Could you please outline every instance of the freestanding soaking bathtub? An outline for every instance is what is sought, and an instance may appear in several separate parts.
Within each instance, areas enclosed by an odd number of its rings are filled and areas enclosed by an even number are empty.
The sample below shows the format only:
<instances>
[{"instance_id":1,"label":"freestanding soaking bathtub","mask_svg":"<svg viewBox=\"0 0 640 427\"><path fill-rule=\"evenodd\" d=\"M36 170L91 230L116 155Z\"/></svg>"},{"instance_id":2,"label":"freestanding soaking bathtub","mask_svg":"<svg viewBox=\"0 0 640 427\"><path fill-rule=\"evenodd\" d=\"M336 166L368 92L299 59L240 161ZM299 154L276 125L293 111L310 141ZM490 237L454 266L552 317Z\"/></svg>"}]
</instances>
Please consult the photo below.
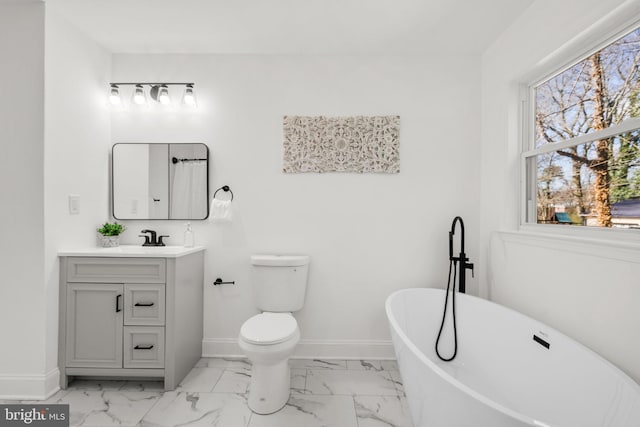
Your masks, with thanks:
<instances>
[{"instance_id":1,"label":"freestanding soaking bathtub","mask_svg":"<svg viewBox=\"0 0 640 427\"><path fill-rule=\"evenodd\" d=\"M434 346L442 318L445 290L416 288L397 291L387 298L386 309L395 350L414 427L517 427L521 426L564 427L640 427L640 386L611 364L587 348L547 326L507 308L482 299L464 294L456 294L458 349L456 358L450 362L441 362L436 355ZM445 327L439 347L442 356L453 354L453 329ZM448 314L447 323L452 324Z\"/></svg>"}]
</instances>

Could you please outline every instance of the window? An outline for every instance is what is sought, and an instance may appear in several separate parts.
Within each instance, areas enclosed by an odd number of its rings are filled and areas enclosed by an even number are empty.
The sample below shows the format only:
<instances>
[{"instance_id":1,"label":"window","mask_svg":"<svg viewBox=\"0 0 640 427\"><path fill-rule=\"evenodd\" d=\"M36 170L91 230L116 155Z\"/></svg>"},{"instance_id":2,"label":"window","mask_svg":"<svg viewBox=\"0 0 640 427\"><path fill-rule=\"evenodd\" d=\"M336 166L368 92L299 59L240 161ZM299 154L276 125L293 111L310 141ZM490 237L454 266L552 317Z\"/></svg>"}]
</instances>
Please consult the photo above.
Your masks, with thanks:
<instances>
[{"instance_id":1,"label":"window","mask_svg":"<svg viewBox=\"0 0 640 427\"><path fill-rule=\"evenodd\" d=\"M561 226L579 226L640 228L640 28L626 34L567 69L544 81L530 87L533 104L531 111L529 143L523 154L525 176L525 223L554 224Z\"/></svg>"}]
</instances>

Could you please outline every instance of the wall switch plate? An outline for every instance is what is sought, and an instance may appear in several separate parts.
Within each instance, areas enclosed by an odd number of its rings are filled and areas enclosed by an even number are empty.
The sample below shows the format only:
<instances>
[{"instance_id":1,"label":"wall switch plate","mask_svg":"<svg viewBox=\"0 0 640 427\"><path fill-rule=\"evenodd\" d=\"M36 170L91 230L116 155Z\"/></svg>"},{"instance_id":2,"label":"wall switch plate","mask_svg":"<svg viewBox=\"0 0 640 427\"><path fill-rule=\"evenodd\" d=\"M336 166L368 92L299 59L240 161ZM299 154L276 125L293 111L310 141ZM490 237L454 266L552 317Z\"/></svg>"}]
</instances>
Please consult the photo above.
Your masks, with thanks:
<instances>
[{"instance_id":1,"label":"wall switch plate","mask_svg":"<svg viewBox=\"0 0 640 427\"><path fill-rule=\"evenodd\" d=\"M70 194L68 197L68 202L69 214L79 214L80 212L80 195Z\"/></svg>"}]
</instances>

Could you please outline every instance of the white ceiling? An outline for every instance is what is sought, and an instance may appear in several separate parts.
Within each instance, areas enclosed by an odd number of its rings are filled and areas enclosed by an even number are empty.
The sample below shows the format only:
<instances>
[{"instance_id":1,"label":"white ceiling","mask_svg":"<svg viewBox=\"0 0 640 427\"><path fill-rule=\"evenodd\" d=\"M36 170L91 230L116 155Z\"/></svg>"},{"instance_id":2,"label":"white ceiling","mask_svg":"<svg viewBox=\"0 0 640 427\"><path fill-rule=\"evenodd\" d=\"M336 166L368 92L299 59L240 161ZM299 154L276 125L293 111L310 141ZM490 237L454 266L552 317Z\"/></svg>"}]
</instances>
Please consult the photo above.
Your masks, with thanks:
<instances>
[{"instance_id":1,"label":"white ceiling","mask_svg":"<svg viewBox=\"0 0 640 427\"><path fill-rule=\"evenodd\" d=\"M480 54L535 0L46 0L48 10L56 11L103 46L115 53L208 53L231 54L416 54L449 52L453 53Z\"/></svg>"}]
</instances>

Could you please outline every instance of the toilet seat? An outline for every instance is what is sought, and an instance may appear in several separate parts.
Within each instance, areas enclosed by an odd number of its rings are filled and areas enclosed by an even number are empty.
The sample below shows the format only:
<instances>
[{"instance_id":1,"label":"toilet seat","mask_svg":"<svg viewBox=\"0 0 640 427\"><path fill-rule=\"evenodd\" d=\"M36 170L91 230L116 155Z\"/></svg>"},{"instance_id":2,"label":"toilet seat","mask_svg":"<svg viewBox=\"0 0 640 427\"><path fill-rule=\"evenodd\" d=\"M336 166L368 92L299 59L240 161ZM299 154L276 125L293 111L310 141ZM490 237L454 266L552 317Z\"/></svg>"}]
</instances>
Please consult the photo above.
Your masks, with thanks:
<instances>
[{"instance_id":1,"label":"toilet seat","mask_svg":"<svg viewBox=\"0 0 640 427\"><path fill-rule=\"evenodd\" d=\"M281 343L293 337L298 329L297 323L294 317L289 313L274 313L267 312L253 316L245 321L240 330L240 337L247 343L258 345L271 345Z\"/></svg>"}]
</instances>

